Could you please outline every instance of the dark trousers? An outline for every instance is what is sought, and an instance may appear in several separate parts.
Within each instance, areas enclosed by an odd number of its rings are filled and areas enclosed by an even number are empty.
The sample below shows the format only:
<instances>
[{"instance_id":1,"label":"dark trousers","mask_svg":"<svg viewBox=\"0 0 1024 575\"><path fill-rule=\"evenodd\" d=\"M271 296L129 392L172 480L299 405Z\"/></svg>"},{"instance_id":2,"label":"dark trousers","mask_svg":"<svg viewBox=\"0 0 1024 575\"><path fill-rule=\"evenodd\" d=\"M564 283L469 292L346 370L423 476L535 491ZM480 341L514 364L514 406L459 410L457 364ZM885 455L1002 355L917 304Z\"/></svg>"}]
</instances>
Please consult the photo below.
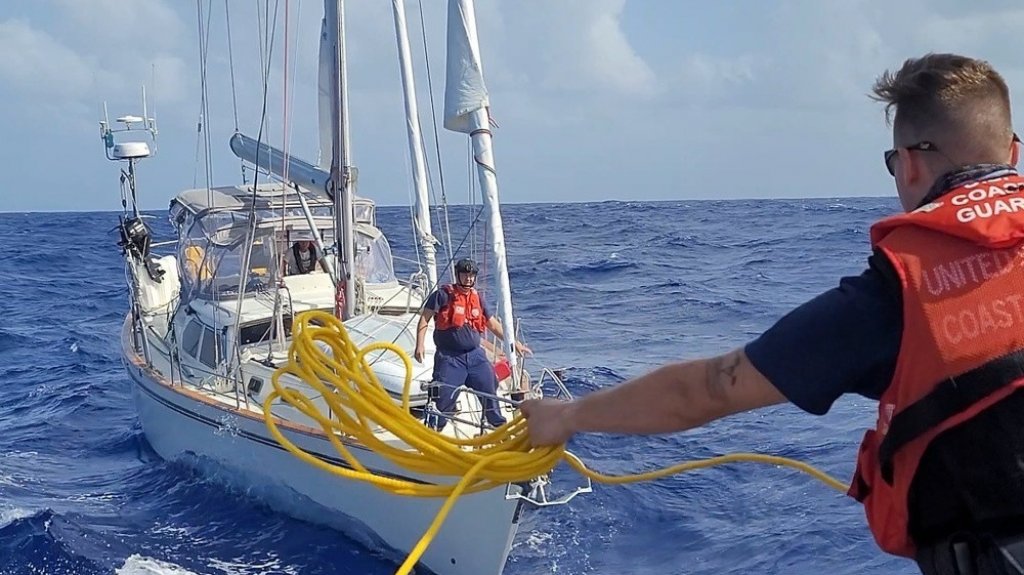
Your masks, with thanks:
<instances>
[{"instance_id":1,"label":"dark trousers","mask_svg":"<svg viewBox=\"0 0 1024 575\"><path fill-rule=\"evenodd\" d=\"M437 410L445 414L454 414L456 404L462 385L485 394L496 395L497 381L493 366L488 360L483 349L478 347L469 352L448 354L438 350L434 357L433 379L436 384L440 384L435 401ZM497 401L488 397L479 396L487 422L494 426L499 426L505 423L505 418L500 414ZM433 426L438 429L443 428L445 419Z\"/></svg>"},{"instance_id":2,"label":"dark trousers","mask_svg":"<svg viewBox=\"0 0 1024 575\"><path fill-rule=\"evenodd\" d=\"M1024 575L1024 524L1020 533L1012 535L996 535L988 533L964 533L955 535L939 542L919 549L916 559L923 575Z\"/></svg>"}]
</instances>

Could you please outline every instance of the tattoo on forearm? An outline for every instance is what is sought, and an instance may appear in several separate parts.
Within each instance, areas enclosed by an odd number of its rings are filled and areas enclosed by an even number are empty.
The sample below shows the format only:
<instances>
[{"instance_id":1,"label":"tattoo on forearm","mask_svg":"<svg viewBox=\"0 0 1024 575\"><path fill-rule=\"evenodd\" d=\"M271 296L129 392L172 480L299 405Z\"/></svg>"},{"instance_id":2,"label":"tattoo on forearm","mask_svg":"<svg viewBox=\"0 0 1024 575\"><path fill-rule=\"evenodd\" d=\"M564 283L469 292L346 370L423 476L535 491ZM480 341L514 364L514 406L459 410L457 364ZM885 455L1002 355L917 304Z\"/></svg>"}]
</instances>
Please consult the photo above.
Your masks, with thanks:
<instances>
[{"instance_id":1,"label":"tattoo on forearm","mask_svg":"<svg viewBox=\"0 0 1024 575\"><path fill-rule=\"evenodd\" d=\"M737 372L740 362L740 355L737 350L728 354L714 358L708 361L706 371L706 386L708 394L714 401L725 401L728 389L736 385L738 376Z\"/></svg>"}]
</instances>

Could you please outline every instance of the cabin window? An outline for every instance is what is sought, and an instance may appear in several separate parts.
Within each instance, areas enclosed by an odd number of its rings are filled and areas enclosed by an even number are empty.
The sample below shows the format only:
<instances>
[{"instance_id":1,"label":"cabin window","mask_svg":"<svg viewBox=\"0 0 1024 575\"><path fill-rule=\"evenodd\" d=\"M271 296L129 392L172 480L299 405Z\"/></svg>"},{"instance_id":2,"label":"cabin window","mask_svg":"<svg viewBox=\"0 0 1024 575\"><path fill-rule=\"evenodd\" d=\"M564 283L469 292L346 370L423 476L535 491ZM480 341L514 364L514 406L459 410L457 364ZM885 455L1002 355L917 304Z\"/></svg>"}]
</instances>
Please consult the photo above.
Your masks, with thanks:
<instances>
[{"instance_id":1,"label":"cabin window","mask_svg":"<svg viewBox=\"0 0 1024 575\"><path fill-rule=\"evenodd\" d=\"M198 321L192 320L187 324L182 337L182 348L185 353L195 358L199 347L200 337L202 334L202 326Z\"/></svg>"},{"instance_id":2,"label":"cabin window","mask_svg":"<svg viewBox=\"0 0 1024 575\"><path fill-rule=\"evenodd\" d=\"M198 359L207 366L212 368L216 367L219 358L222 354L221 347L221 343L213 330L207 327L203 330L204 332L202 345Z\"/></svg>"},{"instance_id":3,"label":"cabin window","mask_svg":"<svg viewBox=\"0 0 1024 575\"><path fill-rule=\"evenodd\" d=\"M239 337L239 345L244 345L262 342L272 338L271 327L276 323L269 319L261 322L246 325L241 327ZM292 332L292 318L286 315L283 319L285 331L285 337L290 337Z\"/></svg>"}]
</instances>

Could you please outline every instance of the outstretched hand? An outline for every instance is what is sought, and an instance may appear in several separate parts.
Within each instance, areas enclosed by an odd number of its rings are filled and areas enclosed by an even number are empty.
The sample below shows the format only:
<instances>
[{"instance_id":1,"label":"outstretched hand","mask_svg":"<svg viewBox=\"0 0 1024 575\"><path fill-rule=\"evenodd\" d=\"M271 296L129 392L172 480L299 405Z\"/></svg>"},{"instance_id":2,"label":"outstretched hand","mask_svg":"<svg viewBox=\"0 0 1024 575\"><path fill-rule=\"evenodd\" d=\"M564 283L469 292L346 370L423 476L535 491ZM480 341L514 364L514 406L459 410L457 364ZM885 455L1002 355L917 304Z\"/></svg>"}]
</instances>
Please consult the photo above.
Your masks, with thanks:
<instances>
[{"instance_id":1,"label":"outstretched hand","mask_svg":"<svg viewBox=\"0 0 1024 575\"><path fill-rule=\"evenodd\" d=\"M523 401L518 407L527 421L528 432L531 445L535 447L565 444L574 433L572 425L572 413L576 404L556 399L536 399Z\"/></svg>"}]
</instances>

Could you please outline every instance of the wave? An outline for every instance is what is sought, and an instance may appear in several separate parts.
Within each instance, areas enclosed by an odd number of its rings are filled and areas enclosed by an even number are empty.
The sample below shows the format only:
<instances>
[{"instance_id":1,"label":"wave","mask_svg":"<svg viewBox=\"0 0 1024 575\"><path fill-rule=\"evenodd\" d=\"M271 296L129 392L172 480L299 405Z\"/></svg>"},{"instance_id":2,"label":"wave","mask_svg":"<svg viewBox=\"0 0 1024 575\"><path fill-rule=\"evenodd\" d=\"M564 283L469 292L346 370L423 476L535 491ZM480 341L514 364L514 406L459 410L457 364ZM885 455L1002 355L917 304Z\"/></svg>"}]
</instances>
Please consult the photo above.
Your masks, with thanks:
<instances>
[{"instance_id":1,"label":"wave","mask_svg":"<svg viewBox=\"0 0 1024 575\"><path fill-rule=\"evenodd\" d=\"M109 566L97 558L98 552L94 543L86 543L86 538L91 535L97 539L103 539L98 532L89 533L64 516L48 508L14 519L0 529L0 572L5 573L35 572L36 567L45 565L47 574L64 574L73 575L109 572Z\"/></svg>"}]
</instances>

